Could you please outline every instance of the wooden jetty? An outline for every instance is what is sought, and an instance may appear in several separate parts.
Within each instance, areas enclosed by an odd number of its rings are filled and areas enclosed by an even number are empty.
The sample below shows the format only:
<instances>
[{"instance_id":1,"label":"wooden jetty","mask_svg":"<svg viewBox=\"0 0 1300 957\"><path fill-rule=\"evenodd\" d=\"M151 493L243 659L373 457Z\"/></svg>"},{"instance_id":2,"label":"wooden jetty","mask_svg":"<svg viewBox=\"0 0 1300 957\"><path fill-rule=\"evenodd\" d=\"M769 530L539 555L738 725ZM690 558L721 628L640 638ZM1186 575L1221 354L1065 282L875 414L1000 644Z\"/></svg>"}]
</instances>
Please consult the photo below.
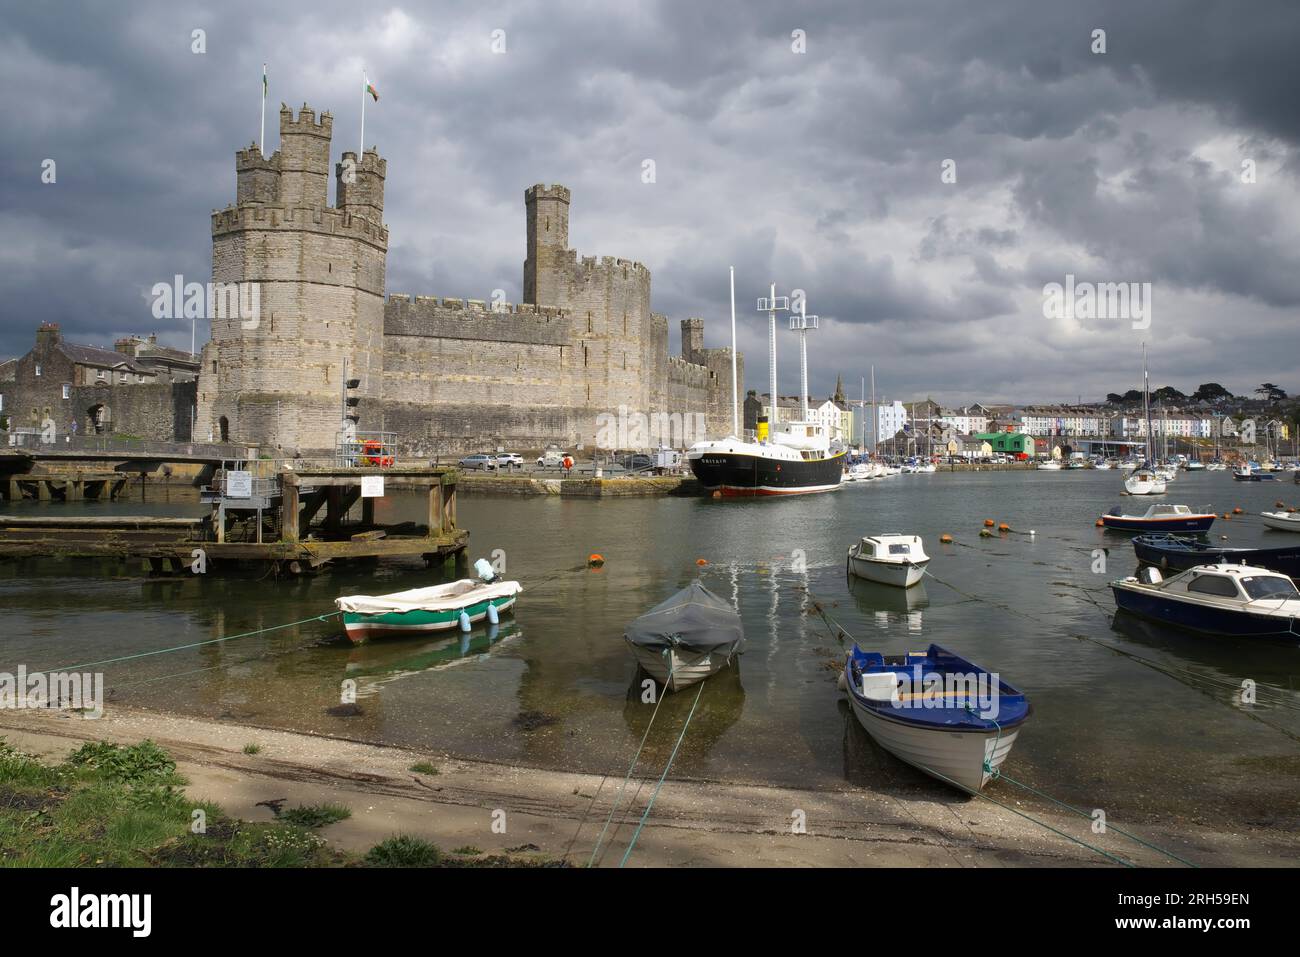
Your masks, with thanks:
<instances>
[{"instance_id":1,"label":"wooden jetty","mask_svg":"<svg viewBox=\"0 0 1300 957\"><path fill-rule=\"evenodd\" d=\"M330 564L420 558L433 567L452 560L458 575L467 569L468 532L458 527L456 513L457 470L446 468L395 467L380 468L348 467L300 468L257 475L251 484L231 483L227 478L245 470L226 470L203 495L212 513L192 519L148 516L84 516L38 512L28 515L0 515L0 558L68 557L106 557L147 561L155 572L204 573L230 571L251 565L264 573L304 574ZM393 491L427 496L427 523L376 524L374 500ZM359 501L361 505L359 521L350 516Z\"/></svg>"},{"instance_id":2,"label":"wooden jetty","mask_svg":"<svg viewBox=\"0 0 1300 957\"><path fill-rule=\"evenodd\" d=\"M0 492L7 501L17 501L27 498L43 501L79 501L87 499L116 499L127 487L132 475L123 472L98 470L88 471L38 471L4 475L0 485Z\"/></svg>"}]
</instances>

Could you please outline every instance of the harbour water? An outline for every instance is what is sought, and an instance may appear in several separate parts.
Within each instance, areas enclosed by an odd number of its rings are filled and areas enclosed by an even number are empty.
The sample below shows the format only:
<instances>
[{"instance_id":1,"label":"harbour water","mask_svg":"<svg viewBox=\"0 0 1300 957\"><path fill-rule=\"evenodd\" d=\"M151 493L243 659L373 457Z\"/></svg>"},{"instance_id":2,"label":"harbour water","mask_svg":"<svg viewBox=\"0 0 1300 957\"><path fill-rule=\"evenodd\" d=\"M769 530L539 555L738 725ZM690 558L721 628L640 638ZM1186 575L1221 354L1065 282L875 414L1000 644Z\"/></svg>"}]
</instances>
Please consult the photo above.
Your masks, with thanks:
<instances>
[{"instance_id":1,"label":"harbour water","mask_svg":"<svg viewBox=\"0 0 1300 957\"><path fill-rule=\"evenodd\" d=\"M429 582L422 564L287 581L227 579L197 575L161 579L99 563L57 560L0 565L0 671L60 668L120 658L104 666L110 709L118 704L405 746L494 761L624 775L653 712L621 636L624 624L697 576L741 610L749 645L738 667L709 680L674 765L673 776L828 788L861 787L915 798L951 800L953 793L881 752L857 726L835 685L846 645L829 618L867 648L896 653L938 643L1000 673L1030 696L1034 710L1004 771L1080 808L1102 808L1113 821L1187 820L1234 829L1293 828L1300 820L1300 645L1199 638L1115 618L1107 582L1135 570L1128 537L1094 528L1096 518L1118 502L1145 509L1146 500L1121 498L1122 471L907 474L812 496L756 502L664 497L611 500L467 497L460 502L460 523L471 531L471 557L503 555L507 574L525 586L515 613L498 630L349 645L334 618L163 654L150 653L328 614L338 593L387 593ZM1234 545L1281 544L1287 533L1266 531L1251 514L1300 499L1293 483L1235 483L1228 473L1181 474L1163 500L1248 513L1215 524L1210 539ZM906 593L845 578L845 550L858 536L883 530L921 534L933 559L925 584ZM692 689L665 698L646 743L641 771L659 773L696 695ZM196 514L198 504L173 501L14 505L10 508ZM379 504L379 521L419 517L423 502L392 496ZM344 680L357 682L357 708L339 708ZM978 535L986 517L1013 529L987 539ZM1255 683L1258 704L1245 708L1238 697L1244 680ZM587 568L590 553L604 556L603 568Z\"/></svg>"}]
</instances>

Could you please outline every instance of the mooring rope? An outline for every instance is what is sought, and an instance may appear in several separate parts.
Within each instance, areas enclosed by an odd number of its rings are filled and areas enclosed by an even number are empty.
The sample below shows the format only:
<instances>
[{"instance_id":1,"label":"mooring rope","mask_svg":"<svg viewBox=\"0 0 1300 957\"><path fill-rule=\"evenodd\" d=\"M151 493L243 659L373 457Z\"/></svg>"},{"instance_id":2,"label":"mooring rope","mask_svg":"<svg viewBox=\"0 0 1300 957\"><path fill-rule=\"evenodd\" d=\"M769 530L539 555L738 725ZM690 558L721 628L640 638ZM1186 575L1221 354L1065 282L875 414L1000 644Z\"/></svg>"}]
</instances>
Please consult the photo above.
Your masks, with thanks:
<instances>
[{"instance_id":1,"label":"mooring rope","mask_svg":"<svg viewBox=\"0 0 1300 957\"><path fill-rule=\"evenodd\" d=\"M668 676L662 692L658 696L651 716L636 752L623 781L616 793L604 826L598 837L587 865L588 869L594 865L599 849L623 794L642 753L661 704L668 694L668 685L672 678L674 666L670 655ZM599 787L588 807L588 813L598 797ZM587 816L586 812L579 824L579 832ZM570 847L578 835L575 831L574 839L570 841Z\"/></svg>"},{"instance_id":2,"label":"mooring rope","mask_svg":"<svg viewBox=\"0 0 1300 957\"><path fill-rule=\"evenodd\" d=\"M67 672L102 665L127 661L210 645L284 629L312 622L323 622L339 616L342 612L333 612L292 622L271 626L250 631L166 648L57 668L49 669L35 673L46 674L53 672Z\"/></svg>"},{"instance_id":3,"label":"mooring rope","mask_svg":"<svg viewBox=\"0 0 1300 957\"><path fill-rule=\"evenodd\" d=\"M619 865L620 869L625 866L644 827L659 792L673 763L690 724L703 691L705 682L701 681L697 694L677 740L661 775Z\"/></svg>"}]
</instances>

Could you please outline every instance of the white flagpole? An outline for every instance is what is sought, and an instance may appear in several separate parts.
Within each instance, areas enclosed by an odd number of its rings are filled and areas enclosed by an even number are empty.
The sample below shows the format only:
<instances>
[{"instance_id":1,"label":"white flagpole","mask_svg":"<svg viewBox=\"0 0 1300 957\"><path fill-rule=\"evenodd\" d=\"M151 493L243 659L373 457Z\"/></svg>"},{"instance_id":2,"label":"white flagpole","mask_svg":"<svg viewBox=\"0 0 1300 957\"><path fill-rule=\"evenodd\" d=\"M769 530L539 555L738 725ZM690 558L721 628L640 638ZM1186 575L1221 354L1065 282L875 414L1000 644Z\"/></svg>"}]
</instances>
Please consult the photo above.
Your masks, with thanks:
<instances>
[{"instance_id":1,"label":"white flagpole","mask_svg":"<svg viewBox=\"0 0 1300 957\"><path fill-rule=\"evenodd\" d=\"M263 156L265 156L264 142L265 124L265 113L267 89L267 63L263 64L263 86L261 110L261 127L259 141L259 149Z\"/></svg>"},{"instance_id":2,"label":"white flagpole","mask_svg":"<svg viewBox=\"0 0 1300 957\"><path fill-rule=\"evenodd\" d=\"M362 97L361 120L361 142L358 154L358 163L364 158L364 127L365 101L367 93L368 81L368 77L363 67L363 86Z\"/></svg>"}]
</instances>

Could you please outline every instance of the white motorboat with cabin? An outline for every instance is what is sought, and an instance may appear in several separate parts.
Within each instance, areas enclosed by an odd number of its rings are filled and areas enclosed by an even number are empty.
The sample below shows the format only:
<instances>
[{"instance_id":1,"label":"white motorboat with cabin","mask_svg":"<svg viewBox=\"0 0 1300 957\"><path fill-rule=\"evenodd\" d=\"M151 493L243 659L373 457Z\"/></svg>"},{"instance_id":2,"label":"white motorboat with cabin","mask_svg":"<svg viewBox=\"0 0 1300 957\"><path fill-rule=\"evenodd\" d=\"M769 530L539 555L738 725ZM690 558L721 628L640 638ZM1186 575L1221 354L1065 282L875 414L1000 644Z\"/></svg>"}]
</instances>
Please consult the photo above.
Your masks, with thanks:
<instances>
[{"instance_id":1,"label":"white motorboat with cabin","mask_svg":"<svg viewBox=\"0 0 1300 957\"><path fill-rule=\"evenodd\" d=\"M1294 512L1263 512L1260 517L1266 527L1276 530L1294 532L1300 532L1300 513Z\"/></svg>"},{"instance_id":2,"label":"white motorboat with cabin","mask_svg":"<svg viewBox=\"0 0 1300 957\"><path fill-rule=\"evenodd\" d=\"M916 585L922 578L930 559L924 550L921 538L914 535L889 533L864 537L849 548L847 560L848 568L851 574L877 583L906 588Z\"/></svg>"}]
</instances>

